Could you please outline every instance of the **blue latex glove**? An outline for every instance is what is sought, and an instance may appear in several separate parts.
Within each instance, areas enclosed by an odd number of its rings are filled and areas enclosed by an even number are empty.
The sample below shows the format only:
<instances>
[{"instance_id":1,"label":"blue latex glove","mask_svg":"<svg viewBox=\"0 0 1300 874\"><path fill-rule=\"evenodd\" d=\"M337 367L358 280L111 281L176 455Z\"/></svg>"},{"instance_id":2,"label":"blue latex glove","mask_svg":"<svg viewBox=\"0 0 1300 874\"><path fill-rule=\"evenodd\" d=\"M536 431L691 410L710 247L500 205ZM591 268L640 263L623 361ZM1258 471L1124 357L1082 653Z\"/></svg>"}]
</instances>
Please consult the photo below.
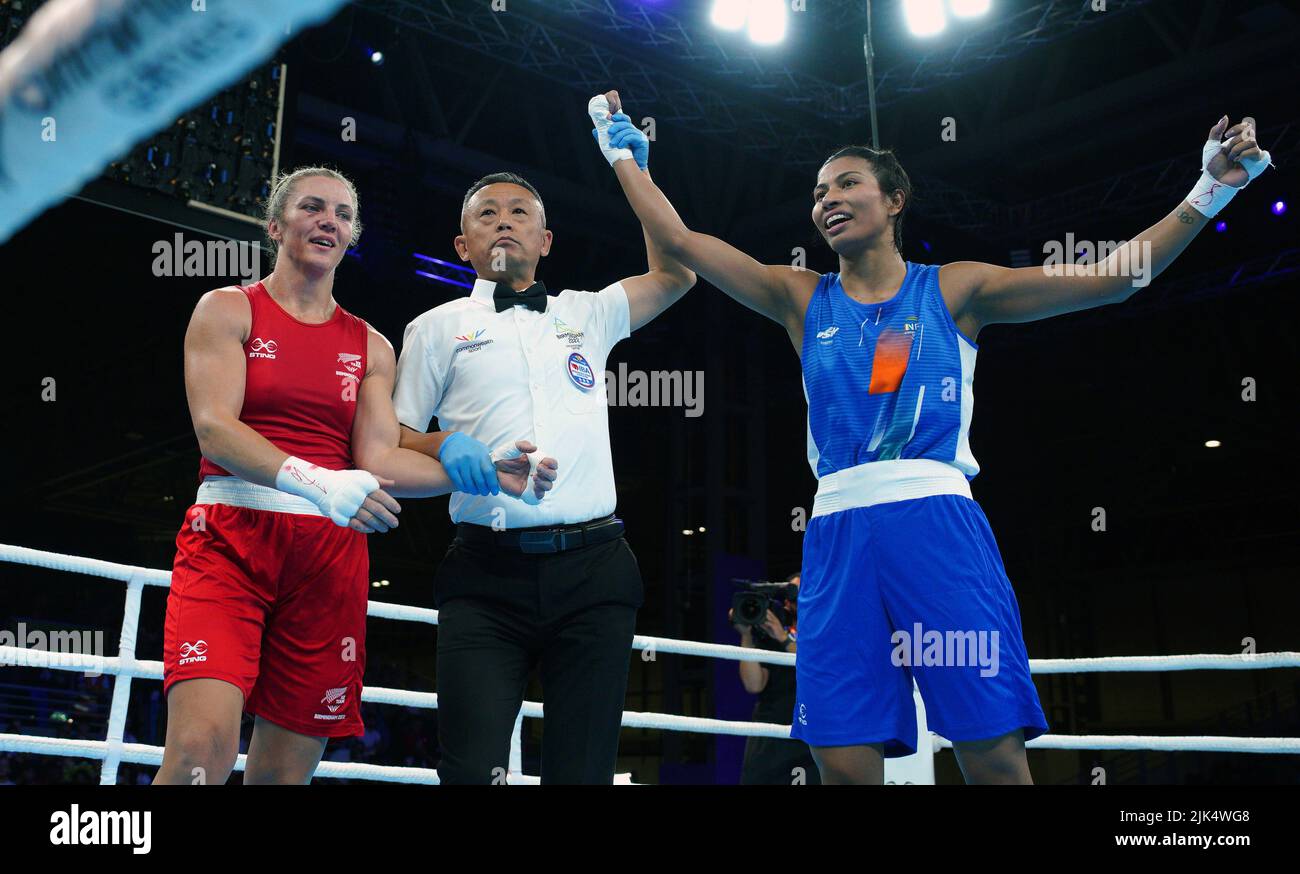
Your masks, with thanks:
<instances>
[{"instance_id":1,"label":"blue latex glove","mask_svg":"<svg viewBox=\"0 0 1300 874\"><path fill-rule=\"evenodd\" d=\"M497 495L500 489L496 470L486 445L461 432L454 432L441 443L439 459L450 478L456 491L478 496Z\"/></svg>"},{"instance_id":2,"label":"blue latex glove","mask_svg":"<svg viewBox=\"0 0 1300 874\"><path fill-rule=\"evenodd\" d=\"M610 117L614 123L608 128L609 143L611 148L628 148L632 153L633 157L640 169L645 170L648 166L649 140L641 130L631 123L630 119L625 113L613 113ZM592 133L599 143L598 131L593 130Z\"/></svg>"}]
</instances>

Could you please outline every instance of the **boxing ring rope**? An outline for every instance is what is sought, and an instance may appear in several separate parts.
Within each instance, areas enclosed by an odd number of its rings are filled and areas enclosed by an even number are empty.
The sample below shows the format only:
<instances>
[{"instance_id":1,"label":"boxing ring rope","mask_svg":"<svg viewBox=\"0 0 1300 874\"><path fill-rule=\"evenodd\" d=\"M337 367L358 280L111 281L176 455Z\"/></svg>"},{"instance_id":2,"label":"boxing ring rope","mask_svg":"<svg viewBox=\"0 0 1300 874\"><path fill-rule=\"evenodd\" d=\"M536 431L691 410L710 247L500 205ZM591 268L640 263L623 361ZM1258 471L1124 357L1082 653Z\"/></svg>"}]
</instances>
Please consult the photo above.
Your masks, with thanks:
<instances>
[{"instance_id":1,"label":"boxing ring rope","mask_svg":"<svg viewBox=\"0 0 1300 874\"><path fill-rule=\"evenodd\" d=\"M0 544L0 561L124 581L127 589L118 657L32 650L21 646L0 646L0 664L103 673L115 677L106 741L95 741L0 733L0 751L101 759L101 784L115 784L119 763L160 765L164 748L123 742L131 681L137 679L162 680L162 662L135 658L135 646L144 585L170 586L170 572L70 555ZM1300 667L1300 652L1254 653L1029 660L1032 673L1051 674L1086 672L1148 672L1178 670L1250 670ZM1026 743L1028 749L1194 751L1269 754L1300 754L1300 738L1267 738L1208 736L1060 735L1047 734ZM624 711L622 727L744 736L789 738L790 725ZM634 650L793 666L796 654L637 635L632 644ZM437 772L432 769L321 761L316 777L437 784ZM365 687L362 702L436 710L437 694L379 687ZM437 610L412 606L370 601L367 616L437 625ZM524 702L517 720L508 776L512 784L537 784L540 778L520 773L519 729L523 718L544 718L544 706L536 702ZM949 741L931 732L928 753L953 746ZM243 770L246 757L239 755L235 770ZM620 775L616 782L628 783L627 775Z\"/></svg>"}]
</instances>

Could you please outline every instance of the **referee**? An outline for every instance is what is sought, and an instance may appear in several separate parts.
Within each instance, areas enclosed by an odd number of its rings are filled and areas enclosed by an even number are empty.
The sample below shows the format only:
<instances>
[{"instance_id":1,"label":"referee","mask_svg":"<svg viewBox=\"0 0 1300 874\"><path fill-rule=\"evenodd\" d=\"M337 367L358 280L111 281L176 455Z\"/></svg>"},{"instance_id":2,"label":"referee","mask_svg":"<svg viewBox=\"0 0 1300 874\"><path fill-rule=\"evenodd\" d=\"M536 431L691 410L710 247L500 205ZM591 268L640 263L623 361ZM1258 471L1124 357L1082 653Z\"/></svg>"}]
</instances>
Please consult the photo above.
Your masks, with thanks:
<instances>
[{"instance_id":1,"label":"referee","mask_svg":"<svg viewBox=\"0 0 1300 874\"><path fill-rule=\"evenodd\" d=\"M534 277L539 260L553 245L540 195L528 181L512 173L494 173L475 182L464 197L456 251L478 273L471 294L421 314L406 328L394 397L404 445L440 459L459 490L449 500L456 536L436 574L440 779L443 784L504 783L513 728L531 669L539 665L545 705L541 783L613 783L635 619L644 594L637 563L614 513L616 501L603 378L610 348L679 299L695 283L695 275L647 243L648 273L618 281L595 293L567 290L552 296ZM500 494L488 448L527 438L558 463L558 479L546 499L533 506ZM441 430L424 434L434 416Z\"/></svg>"}]
</instances>

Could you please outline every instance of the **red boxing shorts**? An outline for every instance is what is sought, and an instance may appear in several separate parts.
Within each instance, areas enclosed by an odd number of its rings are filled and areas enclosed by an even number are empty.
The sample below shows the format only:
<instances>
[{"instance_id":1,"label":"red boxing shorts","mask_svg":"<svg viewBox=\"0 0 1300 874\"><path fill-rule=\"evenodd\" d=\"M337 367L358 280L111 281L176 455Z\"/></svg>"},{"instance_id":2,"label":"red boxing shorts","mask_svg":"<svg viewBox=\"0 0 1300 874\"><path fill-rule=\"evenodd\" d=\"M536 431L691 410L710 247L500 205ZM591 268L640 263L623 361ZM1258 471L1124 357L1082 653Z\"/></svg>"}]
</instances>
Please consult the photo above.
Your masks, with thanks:
<instances>
[{"instance_id":1,"label":"red boxing shorts","mask_svg":"<svg viewBox=\"0 0 1300 874\"><path fill-rule=\"evenodd\" d=\"M317 737L344 737L364 734L360 705L365 664L365 638L369 580L368 548L365 534L336 525L326 517L214 503L192 505L180 530L166 612L164 643L164 695L176 682L200 678L223 679L243 691L245 711L300 734Z\"/></svg>"}]
</instances>

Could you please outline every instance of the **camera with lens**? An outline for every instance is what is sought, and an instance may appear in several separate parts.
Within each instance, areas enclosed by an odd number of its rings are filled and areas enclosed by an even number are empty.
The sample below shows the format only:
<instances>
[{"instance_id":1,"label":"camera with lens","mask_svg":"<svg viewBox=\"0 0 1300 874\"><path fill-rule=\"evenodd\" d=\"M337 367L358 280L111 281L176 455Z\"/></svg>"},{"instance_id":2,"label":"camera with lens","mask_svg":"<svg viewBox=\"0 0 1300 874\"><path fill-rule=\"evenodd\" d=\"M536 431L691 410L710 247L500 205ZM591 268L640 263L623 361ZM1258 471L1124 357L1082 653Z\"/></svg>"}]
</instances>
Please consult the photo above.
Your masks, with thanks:
<instances>
[{"instance_id":1,"label":"camera with lens","mask_svg":"<svg viewBox=\"0 0 1300 874\"><path fill-rule=\"evenodd\" d=\"M732 595L732 623L739 626L748 626L762 638L771 639L764 628L767 610L771 610L781 625L788 628L796 624L798 588L794 583L732 579L741 589Z\"/></svg>"}]
</instances>

